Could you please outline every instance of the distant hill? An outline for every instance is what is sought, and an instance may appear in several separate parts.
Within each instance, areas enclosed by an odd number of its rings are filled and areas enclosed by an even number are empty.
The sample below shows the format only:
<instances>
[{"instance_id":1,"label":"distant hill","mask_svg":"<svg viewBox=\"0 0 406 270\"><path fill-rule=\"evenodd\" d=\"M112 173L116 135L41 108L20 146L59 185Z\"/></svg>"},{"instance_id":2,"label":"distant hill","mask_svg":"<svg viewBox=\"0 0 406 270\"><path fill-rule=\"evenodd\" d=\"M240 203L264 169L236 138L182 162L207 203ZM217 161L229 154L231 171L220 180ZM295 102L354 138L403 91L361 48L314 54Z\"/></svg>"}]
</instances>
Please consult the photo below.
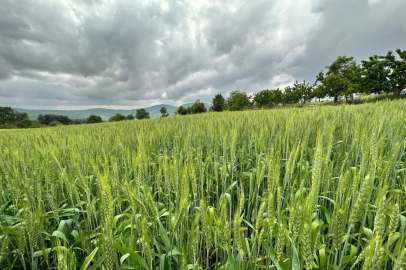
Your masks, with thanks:
<instances>
[{"instance_id":1,"label":"distant hill","mask_svg":"<svg viewBox=\"0 0 406 270\"><path fill-rule=\"evenodd\" d=\"M104 121L106 121L111 117L118 113L125 115L132 114L135 116L137 109L126 110L118 109L111 109L97 108L82 110L34 110L18 108L12 108L19 112L26 112L31 120L36 120L39 115L42 114L67 115L71 119L85 119L91 115L96 115L101 116ZM173 116L178 107L170 105L165 104L156 105L144 108L150 113L151 118L155 118L160 116L160 110L162 106L166 107L169 114ZM181 105L186 108L193 105L193 103L188 103ZM211 104L205 103L206 108L209 109L210 105Z\"/></svg>"}]
</instances>

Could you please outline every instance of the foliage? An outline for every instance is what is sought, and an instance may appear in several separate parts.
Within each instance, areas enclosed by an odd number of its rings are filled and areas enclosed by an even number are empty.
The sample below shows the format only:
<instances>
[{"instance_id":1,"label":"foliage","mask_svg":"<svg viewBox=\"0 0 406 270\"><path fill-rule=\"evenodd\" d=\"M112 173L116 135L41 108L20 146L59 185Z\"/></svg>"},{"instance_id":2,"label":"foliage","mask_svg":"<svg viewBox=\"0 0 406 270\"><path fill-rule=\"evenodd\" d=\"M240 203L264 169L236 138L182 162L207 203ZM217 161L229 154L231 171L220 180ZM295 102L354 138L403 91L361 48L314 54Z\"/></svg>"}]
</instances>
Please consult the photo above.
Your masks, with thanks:
<instances>
[{"instance_id":1,"label":"foliage","mask_svg":"<svg viewBox=\"0 0 406 270\"><path fill-rule=\"evenodd\" d=\"M234 91L230 92L229 96L226 100L226 106L227 110L232 111L237 111L245 109L250 107L251 105L250 98L247 94L246 92L235 90L237 91Z\"/></svg>"},{"instance_id":2,"label":"foliage","mask_svg":"<svg viewBox=\"0 0 406 270\"><path fill-rule=\"evenodd\" d=\"M134 120L135 118L130 112L128 115L127 113L126 120Z\"/></svg>"},{"instance_id":3,"label":"foliage","mask_svg":"<svg viewBox=\"0 0 406 270\"><path fill-rule=\"evenodd\" d=\"M72 123L72 121L68 116L51 114L44 114L46 115L40 114L37 119L38 122L44 125L48 126L51 122L56 121L57 121L63 124L64 125L68 125Z\"/></svg>"},{"instance_id":4,"label":"foliage","mask_svg":"<svg viewBox=\"0 0 406 270\"><path fill-rule=\"evenodd\" d=\"M0 107L0 128L27 128L31 127L32 124L28 117L28 113L21 113L14 110L10 107Z\"/></svg>"},{"instance_id":5,"label":"foliage","mask_svg":"<svg viewBox=\"0 0 406 270\"><path fill-rule=\"evenodd\" d=\"M207 112L207 110L204 103L199 100L197 100L191 107L187 108L188 112L188 114L196 114L203 113Z\"/></svg>"},{"instance_id":6,"label":"foliage","mask_svg":"<svg viewBox=\"0 0 406 270\"><path fill-rule=\"evenodd\" d=\"M317 85L314 89L313 94L315 98L319 99L319 103L320 101L320 99L324 99L325 98L327 94L327 90L325 86L322 84Z\"/></svg>"},{"instance_id":7,"label":"foliage","mask_svg":"<svg viewBox=\"0 0 406 270\"><path fill-rule=\"evenodd\" d=\"M284 90L282 97L282 103L285 104L291 104L298 103L300 100L300 96L298 92L293 89L293 87L289 86L287 86Z\"/></svg>"},{"instance_id":8,"label":"foliage","mask_svg":"<svg viewBox=\"0 0 406 270\"><path fill-rule=\"evenodd\" d=\"M56 120L54 121L53 121L50 123L49 124L50 127L62 126L63 124L60 122Z\"/></svg>"},{"instance_id":9,"label":"foliage","mask_svg":"<svg viewBox=\"0 0 406 270\"><path fill-rule=\"evenodd\" d=\"M117 122L126 120L126 118L123 114L117 113L116 115L112 116L109 120L109 122Z\"/></svg>"},{"instance_id":10,"label":"foliage","mask_svg":"<svg viewBox=\"0 0 406 270\"><path fill-rule=\"evenodd\" d=\"M317 77L316 81L322 84L327 95L334 98L334 102L337 103L340 96L347 95L345 96L352 95L359 87L360 77L360 67L356 65L356 64L352 57L340 56L329 66L326 67L327 71L326 73L320 72Z\"/></svg>"},{"instance_id":11,"label":"foliage","mask_svg":"<svg viewBox=\"0 0 406 270\"><path fill-rule=\"evenodd\" d=\"M394 55L392 51L389 51L385 57L385 60L387 64L389 72L388 76L389 80L389 85L392 90L394 96L398 97L403 90L406 89L406 50L397 49L396 52L398 54L398 58Z\"/></svg>"},{"instance_id":12,"label":"foliage","mask_svg":"<svg viewBox=\"0 0 406 270\"><path fill-rule=\"evenodd\" d=\"M90 115L86 120L87 123L91 124L95 123L99 123L103 122L101 116L94 115Z\"/></svg>"},{"instance_id":13,"label":"foliage","mask_svg":"<svg viewBox=\"0 0 406 270\"><path fill-rule=\"evenodd\" d=\"M226 102L225 98L220 94L216 94L212 101L212 107L210 109L211 111L220 112L225 110Z\"/></svg>"},{"instance_id":14,"label":"foliage","mask_svg":"<svg viewBox=\"0 0 406 270\"><path fill-rule=\"evenodd\" d=\"M253 101L256 107L265 107L269 108L273 103L273 98L272 100L273 94L272 96L272 91L267 89L268 90L263 90L259 92L254 94Z\"/></svg>"},{"instance_id":15,"label":"foliage","mask_svg":"<svg viewBox=\"0 0 406 270\"><path fill-rule=\"evenodd\" d=\"M176 117L160 120L73 126L50 129L1 131L0 138L0 269L8 270L15 269L210 269L401 269L405 263L406 229L406 169L404 120L406 101L396 100L356 106L328 107L266 111L253 111Z\"/></svg>"},{"instance_id":16,"label":"foliage","mask_svg":"<svg viewBox=\"0 0 406 270\"><path fill-rule=\"evenodd\" d=\"M178 107L178 108L175 113L180 115L184 115L188 114L188 113L187 109L182 106Z\"/></svg>"},{"instance_id":17,"label":"foliage","mask_svg":"<svg viewBox=\"0 0 406 270\"><path fill-rule=\"evenodd\" d=\"M161 116L162 118L167 117L169 116L169 112L168 114L167 110L165 106L162 106L160 110Z\"/></svg>"},{"instance_id":18,"label":"foliage","mask_svg":"<svg viewBox=\"0 0 406 270\"><path fill-rule=\"evenodd\" d=\"M365 60L361 61L362 65L363 72L363 76L362 83L365 89L365 93L372 94L378 94L382 92L390 92L391 90L389 79L390 70L387 67L387 61L385 61L385 58L377 55L369 56L369 60Z\"/></svg>"},{"instance_id":19,"label":"foliage","mask_svg":"<svg viewBox=\"0 0 406 270\"><path fill-rule=\"evenodd\" d=\"M136 114L136 116L135 116L137 120L148 119L150 118L150 115L148 111L147 111L143 108L139 109L137 109Z\"/></svg>"},{"instance_id":20,"label":"foliage","mask_svg":"<svg viewBox=\"0 0 406 270\"><path fill-rule=\"evenodd\" d=\"M292 89L293 93L295 93L295 96L304 104L309 101L314 97L313 88L313 86L308 83L307 84L304 80L302 83L300 83L296 81L293 86Z\"/></svg>"}]
</instances>

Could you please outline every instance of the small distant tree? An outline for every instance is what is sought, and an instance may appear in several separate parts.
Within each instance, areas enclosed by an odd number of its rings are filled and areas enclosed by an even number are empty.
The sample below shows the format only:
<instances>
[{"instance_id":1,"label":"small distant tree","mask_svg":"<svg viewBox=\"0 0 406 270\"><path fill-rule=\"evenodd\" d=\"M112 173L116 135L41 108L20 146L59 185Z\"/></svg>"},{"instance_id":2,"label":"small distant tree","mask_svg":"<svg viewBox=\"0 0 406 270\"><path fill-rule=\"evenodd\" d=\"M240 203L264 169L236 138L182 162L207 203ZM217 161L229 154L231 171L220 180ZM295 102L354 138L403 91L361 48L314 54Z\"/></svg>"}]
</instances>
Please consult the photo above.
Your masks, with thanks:
<instances>
[{"instance_id":1,"label":"small distant tree","mask_svg":"<svg viewBox=\"0 0 406 270\"><path fill-rule=\"evenodd\" d=\"M273 99L273 95L272 91L267 89L268 90L263 90L259 92L254 94L253 101L256 105L258 107L266 107L268 108L272 106L274 102Z\"/></svg>"},{"instance_id":2,"label":"small distant tree","mask_svg":"<svg viewBox=\"0 0 406 270\"><path fill-rule=\"evenodd\" d=\"M72 123L70 123L74 125L78 125L82 124L87 123L87 120L85 119L72 119Z\"/></svg>"},{"instance_id":3,"label":"small distant tree","mask_svg":"<svg viewBox=\"0 0 406 270\"><path fill-rule=\"evenodd\" d=\"M272 91L272 101L274 106L278 105L278 104L282 103L282 98L283 94L281 90L278 88L273 90Z\"/></svg>"},{"instance_id":4,"label":"small distant tree","mask_svg":"<svg viewBox=\"0 0 406 270\"><path fill-rule=\"evenodd\" d=\"M284 105L287 104L291 104L298 103L300 99L300 96L297 91L295 91L293 87L289 86L287 86L284 90L282 98L282 101Z\"/></svg>"},{"instance_id":5,"label":"small distant tree","mask_svg":"<svg viewBox=\"0 0 406 270\"><path fill-rule=\"evenodd\" d=\"M204 103L199 100L197 100L190 108L191 113L194 114L203 113L207 112L207 110Z\"/></svg>"},{"instance_id":6,"label":"small distant tree","mask_svg":"<svg viewBox=\"0 0 406 270\"><path fill-rule=\"evenodd\" d=\"M126 120L133 120L136 118L130 113L126 116Z\"/></svg>"},{"instance_id":7,"label":"small distant tree","mask_svg":"<svg viewBox=\"0 0 406 270\"><path fill-rule=\"evenodd\" d=\"M161 117L168 117L169 115L168 111L167 113L167 109L164 105L162 108L161 106L160 113L161 113Z\"/></svg>"},{"instance_id":8,"label":"small distant tree","mask_svg":"<svg viewBox=\"0 0 406 270\"><path fill-rule=\"evenodd\" d=\"M150 117L150 115L148 111L147 111L143 108L139 109L137 109L136 114L136 119L140 120L143 119L149 119Z\"/></svg>"},{"instance_id":9,"label":"small distant tree","mask_svg":"<svg viewBox=\"0 0 406 270\"><path fill-rule=\"evenodd\" d=\"M308 101L310 101L313 97L313 86L308 83L307 84L304 80L302 83L300 83L296 81L292 89L295 94L296 97L304 104Z\"/></svg>"},{"instance_id":10,"label":"small distant tree","mask_svg":"<svg viewBox=\"0 0 406 270\"><path fill-rule=\"evenodd\" d=\"M216 94L212 101L212 108L211 106L210 110L213 111L219 112L224 111L226 103L225 98L220 94Z\"/></svg>"},{"instance_id":11,"label":"small distant tree","mask_svg":"<svg viewBox=\"0 0 406 270\"><path fill-rule=\"evenodd\" d=\"M123 115L119 113L115 114L117 115L112 116L109 120L109 122L115 122L122 121L126 120L126 117Z\"/></svg>"},{"instance_id":12,"label":"small distant tree","mask_svg":"<svg viewBox=\"0 0 406 270\"><path fill-rule=\"evenodd\" d=\"M242 110L251 106L250 98L247 94L246 92L240 91L236 90L238 91L232 91L226 101L226 104L227 110L231 111L235 111Z\"/></svg>"},{"instance_id":13,"label":"small distant tree","mask_svg":"<svg viewBox=\"0 0 406 270\"><path fill-rule=\"evenodd\" d=\"M53 121L49 123L50 128L51 127L54 127L64 125L62 123L56 120L57 121Z\"/></svg>"},{"instance_id":14,"label":"small distant tree","mask_svg":"<svg viewBox=\"0 0 406 270\"><path fill-rule=\"evenodd\" d=\"M186 115L188 113L187 109L182 106L178 107L178 108L175 113L181 115Z\"/></svg>"},{"instance_id":15,"label":"small distant tree","mask_svg":"<svg viewBox=\"0 0 406 270\"><path fill-rule=\"evenodd\" d=\"M95 123L101 123L102 121L102 120L101 116L95 115L91 115L86 119L86 123L92 124Z\"/></svg>"}]
</instances>

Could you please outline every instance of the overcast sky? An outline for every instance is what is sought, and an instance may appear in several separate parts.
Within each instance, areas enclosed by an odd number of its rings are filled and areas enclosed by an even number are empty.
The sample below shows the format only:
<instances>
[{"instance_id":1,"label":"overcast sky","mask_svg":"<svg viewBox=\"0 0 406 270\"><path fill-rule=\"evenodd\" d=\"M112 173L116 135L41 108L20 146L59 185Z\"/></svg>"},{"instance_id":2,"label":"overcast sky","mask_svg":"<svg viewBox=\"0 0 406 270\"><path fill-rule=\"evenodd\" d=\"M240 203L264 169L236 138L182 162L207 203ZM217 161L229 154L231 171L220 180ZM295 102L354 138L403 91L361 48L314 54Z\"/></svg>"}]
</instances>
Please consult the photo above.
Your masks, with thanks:
<instances>
[{"instance_id":1,"label":"overcast sky","mask_svg":"<svg viewBox=\"0 0 406 270\"><path fill-rule=\"evenodd\" d=\"M294 80L314 82L316 74L341 55L354 56L357 62L373 54L386 54L388 50L406 49L406 0L189 0L1 0L0 9L0 106L7 106L36 109L81 109L94 107L117 108L140 108L163 103L177 105L199 99L209 103L217 92L227 96L230 91L239 90L251 93L292 84Z\"/></svg>"}]
</instances>

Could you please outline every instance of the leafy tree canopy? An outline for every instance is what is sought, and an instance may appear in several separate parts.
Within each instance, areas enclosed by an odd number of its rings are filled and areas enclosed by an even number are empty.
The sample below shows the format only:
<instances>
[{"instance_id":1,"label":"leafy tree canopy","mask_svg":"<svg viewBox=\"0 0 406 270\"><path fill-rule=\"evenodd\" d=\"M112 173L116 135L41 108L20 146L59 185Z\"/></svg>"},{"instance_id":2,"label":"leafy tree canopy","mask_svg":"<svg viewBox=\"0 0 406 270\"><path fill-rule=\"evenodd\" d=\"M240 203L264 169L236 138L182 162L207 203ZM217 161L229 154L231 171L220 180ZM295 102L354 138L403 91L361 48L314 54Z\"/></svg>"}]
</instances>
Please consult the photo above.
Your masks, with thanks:
<instances>
[{"instance_id":1,"label":"leafy tree canopy","mask_svg":"<svg viewBox=\"0 0 406 270\"><path fill-rule=\"evenodd\" d=\"M178 108L176 112L176 114L182 115L186 115L188 113L187 109L182 106L178 107Z\"/></svg>"},{"instance_id":2,"label":"leafy tree canopy","mask_svg":"<svg viewBox=\"0 0 406 270\"><path fill-rule=\"evenodd\" d=\"M210 109L213 111L219 112L224 111L226 103L226 101L224 97L220 94L216 94L212 101L212 107Z\"/></svg>"},{"instance_id":3,"label":"leafy tree canopy","mask_svg":"<svg viewBox=\"0 0 406 270\"><path fill-rule=\"evenodd\" d=\"M226 101L226 106L227 110L231 111L235 111L242 110L251 106L250 98L247 94L246 92L235 90L237 91L232 91Z\"/></svg>"},{"instance_id":4,"label":"leafy tree canopy","mask_svg":"<svg viewBox=\"0 0 406 270\"><path fill-rule=\"evenodd\" d=\"M126 116L126 120L133 120L136 118L130 113Z\"/></svg>"},{"instance_id":5,"label":"leafy tree canopy","mask_svg":"<svg viewBox=\"0 0 406 270\"><path fill-rule=\"evenodd\" d=\"M37 121L45 125L49 125L51 122L56 121L57 121L63 124L64 125L68 125L72 123L72 121L68 116L49 114L44 114L46 115L41 114L37 117Z\"/></svg>"},{"instance_id":6,"label":"leafy tree canopy","mask_svg":"<svg viewBox=\"0 0 406 270\"><path fill-rule=\"evenodd\" d=\"M126 117L123 115L119 113L115 114L117 115L112 116L109 120L109 122L113 122L122 121L126 120Z\"/></svg>"},{"instance_id":7,"label":"leafy tree canopy","mask_svg":"<svg viewBox=\"0 0 406 270\"><path fill-rule=\"evenodd\" d=\"M187 109L191 108L190 109L191 114L195 114L208 112L207 111L207 110L204 103L199 100L197 100L192 106Z\"/></svg>"},{"instance_id":8,"label":"leafy tree canopy","mask_svg":"<svg viewBox=\"0 0 406 270\"><path fill-rule=\"evenodd\" d=\"M349 95L353 93L355 89L359 89L360 75L360 67L356 65L356 64L352 57L343 56L339 56L331 65L326 67L327 71L326 73L320 72L317 77L316 82L323 84L325 88L324 88L327 95L334 98L334 102L337 103L339 97L345 95Z\"/></svg>"},{"instance_id":9,"label":"leafy tree canopy","mask_svg":"<svg viewBox=\"0 0 406 270\"><path fill-rule=\"evenodd\" d=\"M90 124L95 123L101 123L102 121L102 120L101 116L95 115L90 115L86 120L86 122Z\"/></svg>"},{"instance_id":10,"label":"leafy tree canopy","mask_svg":"<svg viewBox=\"0 0 406 270\"><path fill-rule=\"evenodd\" d=\"M167 111L167 109L164 105L163 108L162 106L160 110L161 116L162 117L168 117L169 115Z\"/></svg>"},{"instance_id":11,"label":"leafy tree canopy","mask_svg":"<svg viewBox=\"0 0 406 270\"><path fill-rule=\"evenodd\" d=\"M149 119L150 117L150 115L148 111L147 111L143 108L139 109L137 109L136 114L136 119L140 120L143 119Z\"/></svg>"}]
</instances>

